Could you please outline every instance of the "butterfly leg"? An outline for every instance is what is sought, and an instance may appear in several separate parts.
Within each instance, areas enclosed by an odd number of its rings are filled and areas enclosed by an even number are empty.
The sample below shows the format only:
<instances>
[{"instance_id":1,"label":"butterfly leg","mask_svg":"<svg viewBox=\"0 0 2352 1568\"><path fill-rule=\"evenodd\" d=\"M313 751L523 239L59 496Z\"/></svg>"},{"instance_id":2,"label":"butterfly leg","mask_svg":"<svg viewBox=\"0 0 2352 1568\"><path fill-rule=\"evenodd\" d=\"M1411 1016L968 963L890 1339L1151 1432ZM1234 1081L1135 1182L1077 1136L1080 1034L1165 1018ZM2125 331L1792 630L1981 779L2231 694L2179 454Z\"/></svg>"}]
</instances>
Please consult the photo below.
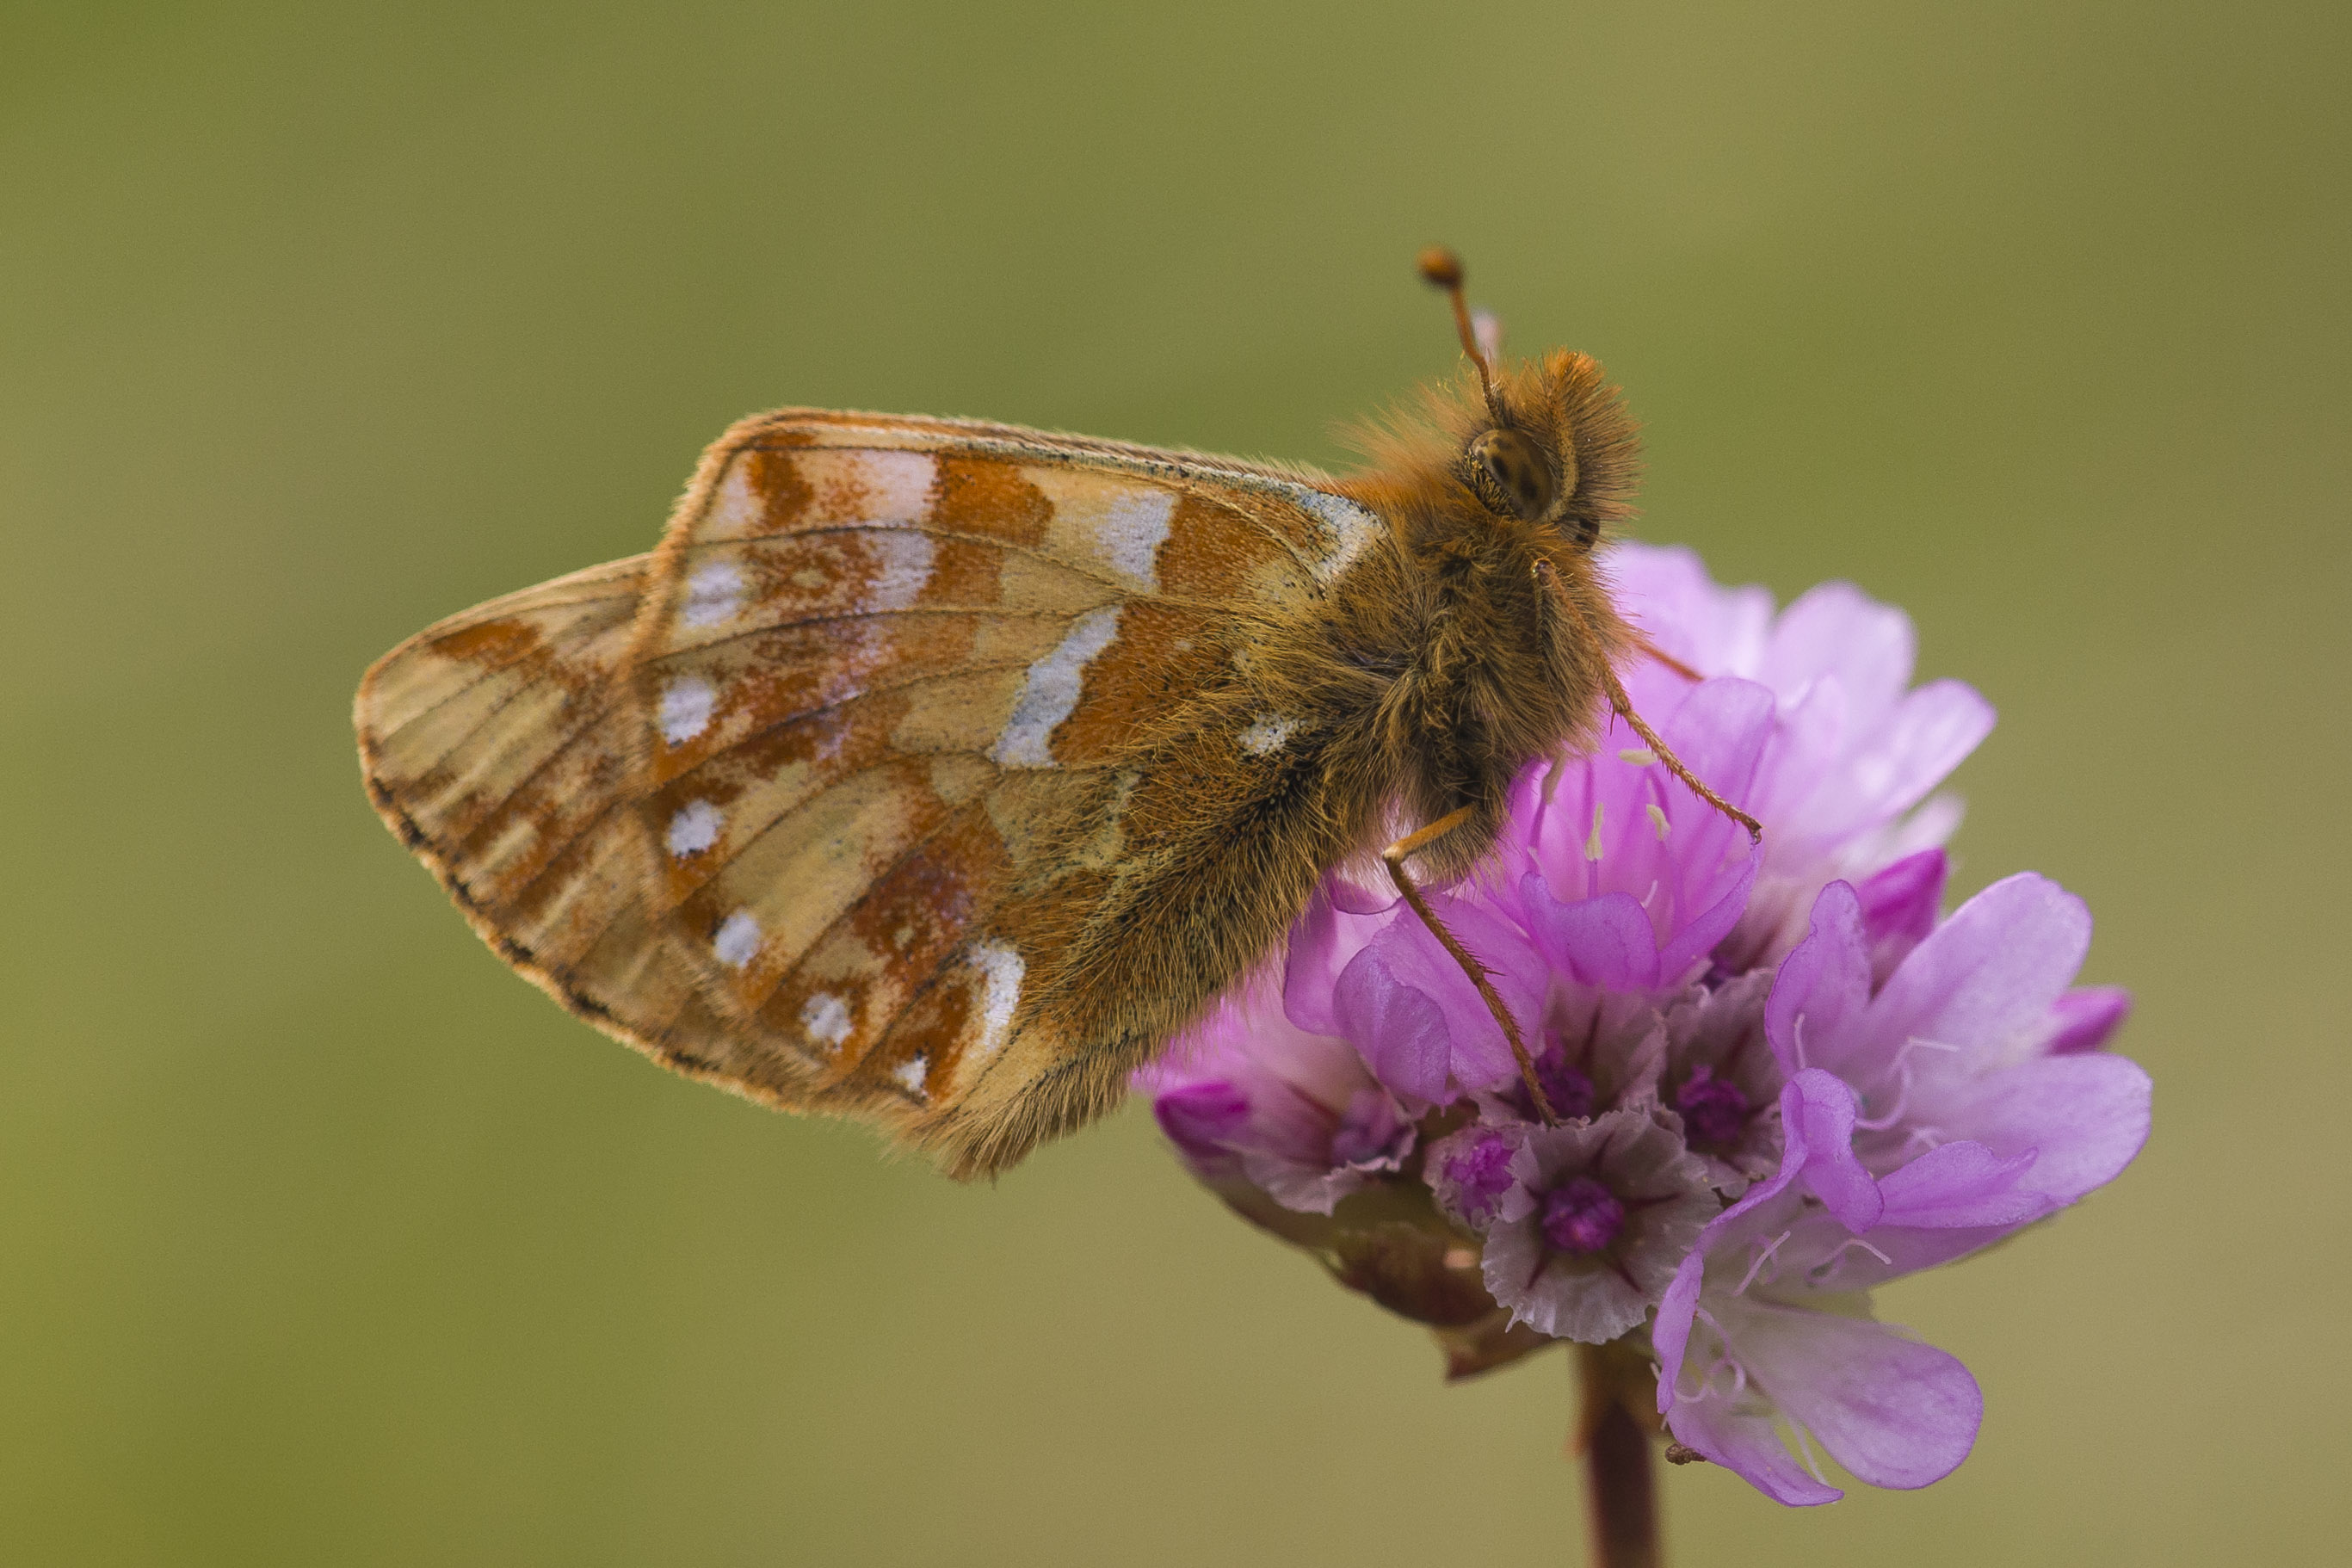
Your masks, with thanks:
<instances>
[{"instance_id":1,"label":"butterfly leg","mask_svg":"<svg viewBox=\"0 0 2352 1568\"><path fill-rule=\"evenodd\" d=\"M1753 843L1761 843L1762 826L1754 817L1728 803L1693 773L1635 710L1613 668L1602 663L1604 688L1613 710L1633 728L1667 770L1711 806L1747 829ZM1591 637L1592 628L1549 562L1538 561L1534 568L1538 580L1566 613Z\"/></svg>"},{"instance_id":2,"label":"butterfly leg","mask_svg":"<svg viewBox=\"0 0 2352 1568\"><path fill-rule=\"evenodd\" d=\"M1558 1119L1540 1085L1517 1023L1492 984L1489 971L1440 920L1403 864L1410 856L1467 822L1476 808L1465 805L1389 845L1381 856L1402 896L1472 981L1486 1006L1502 1029L1539 1116L1546 1124L1557 1124Z\"/></svg>"}]
</instances>

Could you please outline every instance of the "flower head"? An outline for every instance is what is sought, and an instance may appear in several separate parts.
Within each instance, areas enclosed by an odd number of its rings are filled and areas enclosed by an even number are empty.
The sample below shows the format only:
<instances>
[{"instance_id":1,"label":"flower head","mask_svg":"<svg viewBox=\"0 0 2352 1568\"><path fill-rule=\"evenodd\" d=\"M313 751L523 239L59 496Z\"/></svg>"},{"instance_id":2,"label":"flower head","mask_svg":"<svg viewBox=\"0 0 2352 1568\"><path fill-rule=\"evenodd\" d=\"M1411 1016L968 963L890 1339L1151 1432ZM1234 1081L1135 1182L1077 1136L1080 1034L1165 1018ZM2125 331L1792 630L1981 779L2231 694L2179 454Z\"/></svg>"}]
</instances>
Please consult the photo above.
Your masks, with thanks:
<instances>
[{"instance_id":1,"label":"flower head","mask_svg":"<svg viewBox=\"0 0 2352 1568\"><path fill-rule=\"evenodd\" d=\"M1776 616L1762 590L1717 588L1688 552L1620 546L1608 559L1622 606L1689 675L1646 659L1624 673L1633 700L1685 766L1766 825L1762 847L1680 782L1641 738L1615 721L1593 755L1538 758L1514 781L1494 856L1470 877L1424 892L1434 913L1479 962L1529 1051L1525 1073L1473 981L1418 915L1391 896L1330 876L1293 930L1278 970L1234 994L1146 1075L1162 1127L1198 1175L1253 1221L1318 1254L1340 1281L1436 1330L1458 1376L1565 1339L1654 1358L1659 1415L1680 1441L1788 1504L1831 1500L1810 1443L1874 1485L1919 1487L1950 1471L1972 1445L1982 1401L1965 1367L1867 1316L1864 1292L1885 1280L1957 1258L2052 1213L2120 1173L2147 1137L2150 1088L2138 1067L2103 1049L2129 1006L2120 990L2074 987L2091 931L2082 901L2037 876L2012 877L1942 916L1954 805L1930 793L1990 728L1990 708L1957 681L1912 688L1909 622L1842 584L1813 590Z\"/></svg>"}]
</instances>

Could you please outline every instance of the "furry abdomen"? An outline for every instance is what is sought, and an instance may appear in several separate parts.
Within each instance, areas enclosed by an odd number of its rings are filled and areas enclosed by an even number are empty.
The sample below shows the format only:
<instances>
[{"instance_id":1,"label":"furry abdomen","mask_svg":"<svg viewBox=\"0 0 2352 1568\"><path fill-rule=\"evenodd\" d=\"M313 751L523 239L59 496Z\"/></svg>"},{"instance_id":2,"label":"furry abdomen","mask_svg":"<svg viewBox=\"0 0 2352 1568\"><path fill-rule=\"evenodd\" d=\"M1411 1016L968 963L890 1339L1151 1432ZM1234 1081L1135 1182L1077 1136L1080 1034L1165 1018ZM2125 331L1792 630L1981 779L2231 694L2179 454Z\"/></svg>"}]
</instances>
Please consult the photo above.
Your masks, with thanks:
<instances>
[{"instance_id":1,"label":"furry abdomen","mask_svg":"<svg viewBox=\"0 0 2352 1568\"><path fill-rule=\"evenodd\" d=\"M1032 1026L1083 1045L1042 1084L1035 1104L1053 1131L1085 1120L1118 1100L1126 1079L1223 992L1275 953L1329 869L1399 834L1468 805L1472 818L1415 858L1423 879L1448 879L1491 851L1513 777L1536 756L1592 744L1605 654L1593 634L1568 625L1537 584L1536 561L1550 559L1596 629L1621 627L1580 552L1546 551L1531 531L1487 522L1459 549L1379 551L1345 577L1317 614L1235 647L1228 679L1192 698L1122 763L1116 849L1097 868L1026 892L1011 913L1033 931L1052 929L1057 959L1034 993Z\"/></svg>"}]
</instances>

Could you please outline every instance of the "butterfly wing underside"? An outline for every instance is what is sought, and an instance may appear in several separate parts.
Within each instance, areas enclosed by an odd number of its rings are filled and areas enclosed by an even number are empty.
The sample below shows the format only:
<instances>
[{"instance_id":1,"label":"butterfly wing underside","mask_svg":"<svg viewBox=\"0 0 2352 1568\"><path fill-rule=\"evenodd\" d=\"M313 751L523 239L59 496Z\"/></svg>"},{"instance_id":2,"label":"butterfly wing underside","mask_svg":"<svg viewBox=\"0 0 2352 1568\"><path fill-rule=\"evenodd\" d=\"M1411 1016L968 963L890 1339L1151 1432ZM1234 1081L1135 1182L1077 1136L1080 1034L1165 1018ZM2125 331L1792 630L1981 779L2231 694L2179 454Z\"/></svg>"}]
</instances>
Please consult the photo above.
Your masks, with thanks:
<instances>
[{"instance_id":1,"label":"butterfly wing underside","mask_svg":"<svg viewBox=\"0 0 2352 1568\"><path fill-rule=\"evenodd\" d=\"M362 764L371 796L392 830L433 869L479 934L509 963L583 1017L683 1071L729 1083L740 1069L726 1024L698 992L691 965L641 899L644 857L631 801L638 724L623 679L630 639L653 557L647 554L589 569L488 603L442 622L393 650L370 671L355 704Z\"/></svg>"},{"instance_id":2,"label":"butterfly wing underside","mask_svg":"<svg viewBox=\"0 0 2352 1568\"><path fill-rule=\"evenodd\" d=\"M1134 741L1270 625L1307 613L1382 525L1301 474L976 423L789 410L741 422L711 447L656 554L565 577L445 622L385 658L361 690L362 746L377 804L503 955L595 1024L669 1063L774 1104L871 1121L963 1175L1012 1163L1035 1139L1101 1110L1116 1083L1066 1068L1097 1045L1062 1028L1035 984L1044 932L1024 927L1014 889L1050 884L1078 862L1116 859Z\"/></svg>"}]
</instances>

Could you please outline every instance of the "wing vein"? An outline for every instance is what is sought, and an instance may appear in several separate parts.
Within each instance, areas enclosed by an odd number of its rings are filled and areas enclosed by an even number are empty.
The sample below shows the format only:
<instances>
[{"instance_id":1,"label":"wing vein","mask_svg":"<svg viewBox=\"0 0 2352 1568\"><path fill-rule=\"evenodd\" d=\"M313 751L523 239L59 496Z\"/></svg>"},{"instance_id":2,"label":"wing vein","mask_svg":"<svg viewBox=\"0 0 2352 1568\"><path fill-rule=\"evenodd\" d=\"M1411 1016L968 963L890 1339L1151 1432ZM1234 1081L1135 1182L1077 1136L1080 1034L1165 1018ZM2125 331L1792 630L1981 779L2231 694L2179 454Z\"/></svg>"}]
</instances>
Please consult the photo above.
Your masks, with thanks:
<instances>
[{"instance_id":1,"label":"wing vein","mask_svg":"<svg viewBox=\"0 0 2352 1568\"><path fill-rule=\"evenodd\" d=\"M1301 491L1347 499L1305 479L1245 466L1227 467L1202 455L1108 443L1098 444L1073 439L1068 446L1036 444L1011 437L1009 426L959 426L956 422L941 420L939 426L961 437L941 447L937 455L998 457L1067 468L1108 468L1165 481L1223 483L1276 499L1314 517L1315 513L1297 498ZM1278 529L1244 514L1251 526L1275 542L1306 573L1311 591L1321 596L1326 590L1314 575L1313 564ZM812 448L788 443L763 445L756 435L744 447L789 454ZM833 451L876 452L905 449L865 445L840 445L815 448ZM1008 431L1004 437L965 434L977 428Z\"/></svg>"}]
</instances>

